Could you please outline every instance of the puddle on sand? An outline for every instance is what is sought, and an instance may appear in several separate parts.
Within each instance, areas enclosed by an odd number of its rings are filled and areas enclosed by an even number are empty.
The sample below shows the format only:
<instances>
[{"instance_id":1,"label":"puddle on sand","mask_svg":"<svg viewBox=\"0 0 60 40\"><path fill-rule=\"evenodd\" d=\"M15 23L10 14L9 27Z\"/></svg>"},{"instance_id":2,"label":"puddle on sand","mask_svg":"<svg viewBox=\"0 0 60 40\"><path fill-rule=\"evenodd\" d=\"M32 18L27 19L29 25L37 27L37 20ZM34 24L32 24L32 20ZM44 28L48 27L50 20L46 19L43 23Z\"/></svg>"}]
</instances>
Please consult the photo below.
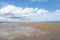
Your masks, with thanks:
<instances>
[{"instance_id":1,"label":"puddle on sand","mask_svg":"<svg viewBox=\"0 0 60 40\"><path fill-rule=\"evenodd\" d=\"M53 32L54 33L47 32L43 32L32 27L26 26L27 27L22 26L14 27L16 26L12 27L13 26L9 27L0 27L0 40L60 40L60 34L59 33L55 33Z\"/></svg>"}]
</instances>

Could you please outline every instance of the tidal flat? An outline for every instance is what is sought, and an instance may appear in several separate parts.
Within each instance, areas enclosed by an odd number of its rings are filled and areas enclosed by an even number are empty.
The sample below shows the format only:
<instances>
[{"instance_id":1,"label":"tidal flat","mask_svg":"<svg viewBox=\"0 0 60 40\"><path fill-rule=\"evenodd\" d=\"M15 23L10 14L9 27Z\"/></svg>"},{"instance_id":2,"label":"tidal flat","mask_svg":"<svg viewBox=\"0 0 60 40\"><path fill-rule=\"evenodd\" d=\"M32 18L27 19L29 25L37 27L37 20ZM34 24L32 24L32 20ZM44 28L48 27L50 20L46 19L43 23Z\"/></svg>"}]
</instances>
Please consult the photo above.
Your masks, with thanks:
<instances>
[{"instance_id":1,"label":"tidal flat","mask_svg":"<svg viewBox=\"0 0 60 40\"><path fill-rule=\"evenodd\" d=\"M60 23L56 22L57 23L53 22L54 23L51 22L49 23L0 23L0 40L60 40Z\"/></svg>"}]
</instances>

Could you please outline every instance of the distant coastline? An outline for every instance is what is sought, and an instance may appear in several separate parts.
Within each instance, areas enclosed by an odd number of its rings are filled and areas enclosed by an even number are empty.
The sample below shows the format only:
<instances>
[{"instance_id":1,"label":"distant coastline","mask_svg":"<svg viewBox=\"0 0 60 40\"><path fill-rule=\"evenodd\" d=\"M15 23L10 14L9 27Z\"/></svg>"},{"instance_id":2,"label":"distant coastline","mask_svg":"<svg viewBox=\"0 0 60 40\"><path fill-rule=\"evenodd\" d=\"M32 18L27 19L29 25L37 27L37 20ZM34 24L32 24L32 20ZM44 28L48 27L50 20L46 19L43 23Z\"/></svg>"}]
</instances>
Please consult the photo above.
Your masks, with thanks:
<instances>
[{"instance_id":1,"label":"distant coastline","mask_svg":"<svg viewBox=\"0 0 60 40\"><path fill-rule=\"evenodd\" d=\"M39 22L0 22L1 23L52 23L50 22L54 23L56 22L60 23L60 21L41 21Z\"/></svg>"}]
</instances>

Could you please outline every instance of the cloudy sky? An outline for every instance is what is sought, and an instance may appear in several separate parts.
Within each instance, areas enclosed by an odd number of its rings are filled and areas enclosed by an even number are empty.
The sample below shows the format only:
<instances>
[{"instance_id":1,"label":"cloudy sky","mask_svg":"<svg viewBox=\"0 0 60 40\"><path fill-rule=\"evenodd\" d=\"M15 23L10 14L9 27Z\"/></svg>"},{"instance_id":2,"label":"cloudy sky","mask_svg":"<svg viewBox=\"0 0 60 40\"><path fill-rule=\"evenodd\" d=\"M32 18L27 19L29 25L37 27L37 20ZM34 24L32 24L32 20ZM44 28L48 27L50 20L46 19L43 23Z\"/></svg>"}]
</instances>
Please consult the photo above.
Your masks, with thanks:
<instances>
[{"instance_id":1,"label":"cloudy sky","mask_svg":"<svg viewBox=\"0 0 60 40\"><path fill-rule=\"evenodd\" d=\"M0 0L0 22L39 22L52 21L60 21L60 0Z\"/></svg>"}]
</instances>

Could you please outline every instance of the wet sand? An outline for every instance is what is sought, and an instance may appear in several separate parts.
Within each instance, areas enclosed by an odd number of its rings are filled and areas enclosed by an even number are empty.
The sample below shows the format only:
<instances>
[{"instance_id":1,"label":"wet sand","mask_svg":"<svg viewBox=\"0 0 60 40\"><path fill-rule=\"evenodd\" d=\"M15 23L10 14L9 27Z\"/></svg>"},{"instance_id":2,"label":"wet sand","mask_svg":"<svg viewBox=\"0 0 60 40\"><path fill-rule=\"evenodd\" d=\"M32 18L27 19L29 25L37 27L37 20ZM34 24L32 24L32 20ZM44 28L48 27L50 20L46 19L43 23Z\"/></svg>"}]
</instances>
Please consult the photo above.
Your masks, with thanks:
<instances>
[{"instance_id":1,"label":"wet sand","mask_svg":"<svg viewBox=\"0 0 60 40\"><path fill-rule=\"evenodd\" d=\"M60 23L57 24L57 23L53 23L51 24L51 23L0 23L0 40L60 40L60 31L57 30L60 30L60 28L59 28L60 26L59 25ZM44 27L44 24L45 26L48 26L48 27ZM56 29L55 28L53 28L55 25ZM51 29L48 29L48 28L51 28ZM50 24L50 26L48 26ZM49 27L52 26L52 27ZM46 28L44 29L44 28ZM58 27L59 26L59 27Z\"/></svg>"}]
</instances>

